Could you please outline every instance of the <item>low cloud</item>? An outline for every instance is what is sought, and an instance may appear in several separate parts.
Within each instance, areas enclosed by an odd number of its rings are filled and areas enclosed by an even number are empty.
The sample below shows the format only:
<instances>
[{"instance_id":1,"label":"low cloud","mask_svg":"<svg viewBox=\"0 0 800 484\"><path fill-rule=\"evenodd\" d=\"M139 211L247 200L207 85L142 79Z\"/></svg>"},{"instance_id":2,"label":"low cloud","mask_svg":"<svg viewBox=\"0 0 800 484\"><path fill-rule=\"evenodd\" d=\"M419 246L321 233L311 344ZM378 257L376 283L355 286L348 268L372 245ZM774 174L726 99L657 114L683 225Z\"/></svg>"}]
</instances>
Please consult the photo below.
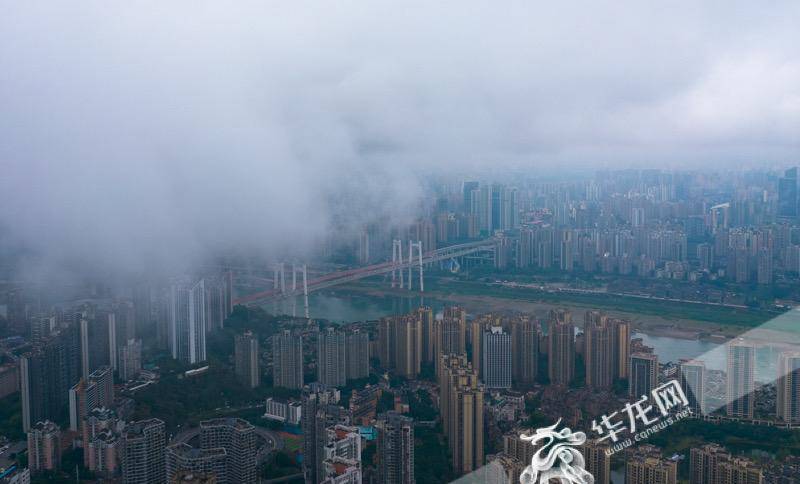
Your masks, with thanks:
<instances>
[{"instance_id":1,"label":"low cloud","mask_svg":"<svg viewBox=\"0 0 800 484\"><path fill-rule=\"evenodd\" d=\"M745 3L670 4L653 10L638 2L570 4L558 8L533 4L345 2L96 2L83 3L17 2L5 6L0 25L0 243L15 254L22 250L43 267L137 272L144 267L181 266L230 249L263 254L285 250L309 251L330 229L348 230L366 221L411 218L422 196L421 181L430 174L476 173L506 165L542 171L554 166L597 167L638 165L738 167L746 163L786 164L797 161L800 144L800 38L796 29L800 8L796 2L773 2L769 8Z\"/></svg>"}]
</instances>

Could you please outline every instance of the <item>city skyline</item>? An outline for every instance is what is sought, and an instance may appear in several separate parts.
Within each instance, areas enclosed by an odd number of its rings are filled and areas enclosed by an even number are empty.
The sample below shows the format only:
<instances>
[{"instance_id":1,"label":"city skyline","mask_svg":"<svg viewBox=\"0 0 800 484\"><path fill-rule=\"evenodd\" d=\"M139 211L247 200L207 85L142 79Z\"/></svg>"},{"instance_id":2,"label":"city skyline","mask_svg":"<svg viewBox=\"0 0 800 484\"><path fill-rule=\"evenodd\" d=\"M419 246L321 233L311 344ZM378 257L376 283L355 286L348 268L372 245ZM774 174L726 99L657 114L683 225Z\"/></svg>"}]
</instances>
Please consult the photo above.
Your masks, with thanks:
<instances>
[{"instance_id":1,"label":"city skyline","mask_svg":"<svg viewBox=\"0 0 800 484\"><path fill-rule=\"evenodd\" d=\"M800 482L800 48L800 3L781 0L762 5L734 2L455 3L389 2L100 2L82 4L23 2L4 4L0 31L0 484L257 484L550 484L785 484Z\"/></svg>"}]
</instances>

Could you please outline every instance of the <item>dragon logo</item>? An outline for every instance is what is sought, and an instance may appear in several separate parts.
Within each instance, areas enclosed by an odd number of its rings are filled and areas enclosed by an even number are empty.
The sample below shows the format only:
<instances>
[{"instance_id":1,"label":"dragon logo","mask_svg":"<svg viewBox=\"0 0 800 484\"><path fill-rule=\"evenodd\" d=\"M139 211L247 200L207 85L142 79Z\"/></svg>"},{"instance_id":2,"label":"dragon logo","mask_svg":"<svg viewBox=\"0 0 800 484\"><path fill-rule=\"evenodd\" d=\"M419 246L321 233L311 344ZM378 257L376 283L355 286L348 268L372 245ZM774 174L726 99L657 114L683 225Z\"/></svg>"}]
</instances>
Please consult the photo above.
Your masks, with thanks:
<instances>
[{"instance_id":1,"label":"dragon logo","mask_svg":"<svg viewBox=\"0 0 800 484\"><path fill-rule=\"evenodd\" d=\"M530 465L525 468L520 478L521 484L547 484L554 480L562 484L594 484L594 477L585 470L585 462L583 456L577 447L585 443L586 435L582 432L573 432L567 426L559 431L554 430L560 424L561 418L555 424L549 427L537 429L533 435L520 434L520 439L532 442L531 445L538 446L538 450L532 457Z\"/></svg>"}]
</instances>

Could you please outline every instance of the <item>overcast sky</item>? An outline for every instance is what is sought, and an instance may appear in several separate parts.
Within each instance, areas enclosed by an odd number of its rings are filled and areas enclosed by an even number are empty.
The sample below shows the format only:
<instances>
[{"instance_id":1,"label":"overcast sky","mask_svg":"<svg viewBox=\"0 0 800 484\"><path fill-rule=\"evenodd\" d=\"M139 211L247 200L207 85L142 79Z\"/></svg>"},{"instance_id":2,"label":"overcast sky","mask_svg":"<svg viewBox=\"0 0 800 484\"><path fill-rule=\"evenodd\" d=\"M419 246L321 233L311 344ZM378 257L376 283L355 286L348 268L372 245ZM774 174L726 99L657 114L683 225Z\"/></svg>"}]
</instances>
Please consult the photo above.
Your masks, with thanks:
<instances>
[{"instance_id":1,"label":"overcast sky","mask_svg":"<svg viewBox=\"0 0 800 484\"><path fill-rule=\"evenodd\" d=\"M299 246L324 232L335 210L358 208L358 214L378 213L389 206L406 213L420 195L416 176L433 171L471 173L508 164L534 171L566 166L738 167L754 164L784 166L800 160L800 2L664 2L656 9L653 2L429 2L207 2L195 1L4 2L0 24L0 243L40 253L47 262L130 269L149 261L181 260L231 247L269 251L284 244Z\"/></svg>"}]
</instances>

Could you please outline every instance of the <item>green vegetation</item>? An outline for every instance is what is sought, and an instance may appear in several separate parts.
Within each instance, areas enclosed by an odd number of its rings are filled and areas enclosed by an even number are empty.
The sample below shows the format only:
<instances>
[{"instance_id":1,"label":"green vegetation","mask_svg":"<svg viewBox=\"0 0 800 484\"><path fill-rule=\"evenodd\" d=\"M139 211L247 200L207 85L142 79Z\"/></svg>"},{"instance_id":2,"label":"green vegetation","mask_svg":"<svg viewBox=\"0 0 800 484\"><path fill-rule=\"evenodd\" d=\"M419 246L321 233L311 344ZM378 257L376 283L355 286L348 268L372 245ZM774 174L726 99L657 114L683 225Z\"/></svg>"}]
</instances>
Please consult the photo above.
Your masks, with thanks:
<instances>
[{"instance_id":1,"label":"green vegetation","mask_svg":"<svg viewBox=\"0 0 800 484\"><path fill-rule=\"evenodd\" d=\"M95 482L96 478L95 474L84 467L83 462L83 449L70 449L62 454L61 467L59 471L47 472L33 476L31 480L32 484L68 484L76 482L76 472L80 481L88 481Z\"/></svg>"},{"instance_id":2,"label":"green vegetation","mask_svg":"<svg viewBox=\"0 0 800 484\"><path fill-rule=\"evenodd\" d=\"M353 390L359 390L364 388L368 385L375 385L379 382L380 378L377 374L371 373L369 377L355 380L351 380L347 382L346 386L339 388L341 396L340 403L343 407L348 407L350 398L351 398Z\"/></svg>"},{"instance_id":3,"label":"green vegetation","mask_svg":"<svg viewBox=\"0 0 800 484\"><path fill-rule=\"evenodd\" d=\"M710 442L719 443L732 452L737 453L759 450L775 454L777 458L781 459L789 455L800 455L800 431L730 422L720 423L707 422L700 420L691 419L680 421L662 431L655 434L648 439L649 443L661 447L666 455L678 453L688 453L691 448Z\"/></svg>"},{"instance_id":4,"label":"green vegetation","mask_svg":"<svg viewBox=\"0 0 800 484\"><path fill-rule=\"evenodd\" d=\"M174 431L178 425L195 425L201 420L223 415L233 415L253 420L258 418L263 411L255 406L262 404L264 399L271 396L286 399L299 396L299 391L272 387L271 377L264 377L260 387L252 389L241 384L234 375L231 358L233 354L235 334L251 329L262 341L277 331L280 319L272 317L262 310L237 306L230 317L225 321L225 328L208 334L207 345L209 371L193 377L185 377L183 373L190 368L168 357L163 358L157 362L161 373L160 381L132 395L136 402L135 419L155 417L164 420L169 431Z\"/></svg>"},{"instance_id":5,"label":"green vegetation","mask_svg":"<svg viewBox=\"0 0 800 484\"><path fill-rule=\"evenodd\" d=\"M171 432L179 425L192 426L197 424L202 420L216 416L230 408L258 401L264 393L247 388L240 384L229 369L212 367L207 373L187 378L178 373L162 375L159 382L144 389L134 395L136 402L135 419L156 418L163 419Z\"/></svg>"},{"instance_id":6,"label":"green vegetation","mask_svg":"<svg viewBox=\"0 0 800 484\"><path fill-rule=\"evenodd\" d=\"M585 386L586 378L586 368L584 359L582 354L576 354L575 359L575 372L573 380L569 384L570 388L582 388Z\"/></svg>"},{"instance_id":7,"label":"green vegetation","mask_svg":"<svg viewBox=\"0 0 800 484\"><path fill-rule=\"evenodd\" d=\"M226 319L222 330L212 332L207 335L207 353L209 362L230 364L234 349L234 336L248 330L256 334L262 342L277 332L281 319L269 315L262 308L249 308L242 306L236 306L230 316Z\"/></svg>"},{"instance_id":8,"label":"green vegetation","mask_svg":"<svg viewBox=\"0 0 800 484\"><path fill-rule=\"evenodd\" d=\"M776 313L755 309L743 309L701 304L696 304L659 300L651 300L627 296L604 294L584 294L561 292L549 292L526 288L516 288L496 285L480 281L448 280L431 278L426 283L426 290L449 294L485 296L542 303L563 304L646 315L652 315L666 318L687 319L711 323L751 327L757 326L775 317Z\"/></svg>"},{"instance_id":9,"label":"green vegetation","mask_svg":"<svg viewBox=\"0 0 800 484\"><path fill-rule=\"evenodd\" d=\"M380 413L392 410L394 409L394 394L391 392L386 390L382 392L381 396L378 401L376 409L377 413Z\"/></svg>"},{"instance_id":10,"label":"green vegetation","mask_svg":"<svg viewBox=\"0 0 800 484\"><path fill-rule=\"evenodd\" d=\"M416 481L420 483L432 484L447 483L453 481L456 477L452 469L452 464L446 439L443 437L440 423L436 428L418 427L414 429L415 435L414 470Z\"/></svg>"},{"instance_id":11,"label":"green vegetation","mask_svg":"<svg viewBox=\"0 0 800 484\"><path fill-rule=\"evenodd\" d=\"M298 463L287 453L283 451L279 451L270 462L263 467L261 474L262 477L266 479L273 479L297 474L302 472L302 469ZM300 477L286 482L291 483L302 483L304 478Z\"/></svg>"},{"instance_id":12,"label":"green vegetation","mask_svg":"<svg viewBox=\"0 0 800 484\"><path fill-rule=\"evenodd\" d=\"M18 392L8 396L0 401L0 436L5 436L12 440L23 440L25 437L22 426L21 394Z\"/></svg>"},{"instance_id":13,"label":"green vegetation","mask_svg":"<svg viewBox=\"0 0 800 484\"><path fill-rule=\"evenodd\" d=\"M420 372L417 379L427 381L436 382L436 378L435 367L433 363L422 363Z\"/></svg>"},{"instance_id":14,"label":"green vegetation","mask_svg":"<svg viewBox=\"0 0 800 484\"><path fill-rule=\"evenodd\" d=\"M538 428L550 423L547 417L537 410L541 407L541 402L539 398L534 399L526 399L525 404L525 411L528 416L528 419L525 424L527 428L534 429Z\"/></svg>"},{"instance_id":15,"label":"green vegetation","mask_svg":"<svg viewBox=\"0 0 800 484\"><path fill-rule=\"evenodd\" d=\"M435 420L438 416L438 410L434 407L433 402L428 392L420 389L409 396L410 415L416 420L421 421L430 421Z\"/></svg>"},{"instance_id":16,"label":"green vegetation","mask_svg":"<svg viewBox=\"0 0 800 484\"><path fill-rule=\"evenodd\" d=\"M224 367L212 366L206 373L192 377L184 377L182 372L163 373L159 382L132 395L136 402L135 419L142 419L154 417L164 420L169 431L174 431L178 425L196 425L199 421L217 416L227 415L241 417L254 421L263 413L263 409L255 405L262 405L264 399L271 396L285 399L298 396L300 391L279 388L263 385L255 389L248 388L238 381L230 368Z\"/></svg>"}]
</instances>

